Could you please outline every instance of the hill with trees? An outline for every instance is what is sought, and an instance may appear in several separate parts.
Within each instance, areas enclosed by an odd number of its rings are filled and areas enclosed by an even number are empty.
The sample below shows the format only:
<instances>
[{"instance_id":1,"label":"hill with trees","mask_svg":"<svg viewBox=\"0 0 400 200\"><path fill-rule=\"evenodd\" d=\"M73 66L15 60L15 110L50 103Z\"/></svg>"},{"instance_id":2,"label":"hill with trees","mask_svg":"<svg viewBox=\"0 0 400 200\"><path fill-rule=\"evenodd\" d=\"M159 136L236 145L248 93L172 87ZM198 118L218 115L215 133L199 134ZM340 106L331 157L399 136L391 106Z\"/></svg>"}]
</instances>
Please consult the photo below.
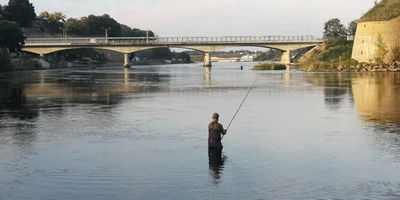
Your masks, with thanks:
<instances>
[{"instance_id":1,"label":"hill with trees","mask_svg":"<svg viewBox=\"0 0 400 200\"><path fill-rule=\"evenodd\" d=\"M337 71L341 70L346 66L354 66L358 63L355 60L351 59L351 55L353 44L353 42L347 40L347 36L352 34L352 32L355 32L354 27L354 23L350 23L348 28L345 27L338 18L336 18L329 20L324 24L324 43L315 48L301 60L302 66L299 70L306 71Z\"/></svg>"}]
</instances>

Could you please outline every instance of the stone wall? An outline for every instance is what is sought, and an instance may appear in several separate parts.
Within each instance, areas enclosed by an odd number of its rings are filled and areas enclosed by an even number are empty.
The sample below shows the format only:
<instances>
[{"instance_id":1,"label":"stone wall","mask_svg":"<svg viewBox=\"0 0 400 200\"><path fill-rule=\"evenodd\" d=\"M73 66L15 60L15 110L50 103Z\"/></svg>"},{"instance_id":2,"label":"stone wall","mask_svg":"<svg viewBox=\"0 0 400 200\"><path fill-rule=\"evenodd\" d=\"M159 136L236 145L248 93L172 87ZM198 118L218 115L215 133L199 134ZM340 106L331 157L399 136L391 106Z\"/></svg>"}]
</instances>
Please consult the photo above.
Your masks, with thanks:
<instances>
[{"instance_id":1,"label":"stone wall","mask_svg":"<svg viewBox=\"0 0 400 200\"><path fill-rule=\"evenodd\" d=\"M384 43L387 45L388 54L385 58L385 62L389 63L392 56L392 49L395 45L400 43L400 16L389 21L366 22L358 23L357 26L357 31L354 40L354 44L352 54L352 58L360 62L366 62L370 63L375 61L376 44L379 35L381 35Z\"/></svg>"}]
</instances>

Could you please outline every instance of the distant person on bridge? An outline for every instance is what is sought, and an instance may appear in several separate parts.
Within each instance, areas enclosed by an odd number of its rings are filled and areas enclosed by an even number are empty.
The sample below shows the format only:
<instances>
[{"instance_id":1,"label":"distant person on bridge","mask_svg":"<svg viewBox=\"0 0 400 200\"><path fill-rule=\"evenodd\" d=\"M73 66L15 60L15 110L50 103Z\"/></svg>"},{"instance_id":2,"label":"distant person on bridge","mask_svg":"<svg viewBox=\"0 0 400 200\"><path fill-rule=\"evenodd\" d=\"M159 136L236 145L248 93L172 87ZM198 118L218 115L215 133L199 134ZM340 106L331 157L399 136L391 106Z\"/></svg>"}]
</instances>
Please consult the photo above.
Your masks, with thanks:
<instances>
[{"instance_id":1,"label":"distant person on bridge","mask_svg":"<svg viewBox=\"0 0 400 200\"><path fill-rule=\"evenodd\" d=\"M243 70L243 66L241 65L240 69Z\"/></svg>"},{"instance_id":2,"label":"distant person on bridge","mask_svg":"<svg viewBox=\"0 0 400 200\"><path fill-rule=\"evenodd\" d=\"M227 132L227 130L223 129L223 126L219 123L218 122L219 118L219 114L218 113L214 113L212 116L212 122L209 123L208 127L209 133L208 142L208 146L209 150L211 148L222 149L223 147L221 141L222 137L221 136L226 134Z\"/></svg>"}]
</instances>

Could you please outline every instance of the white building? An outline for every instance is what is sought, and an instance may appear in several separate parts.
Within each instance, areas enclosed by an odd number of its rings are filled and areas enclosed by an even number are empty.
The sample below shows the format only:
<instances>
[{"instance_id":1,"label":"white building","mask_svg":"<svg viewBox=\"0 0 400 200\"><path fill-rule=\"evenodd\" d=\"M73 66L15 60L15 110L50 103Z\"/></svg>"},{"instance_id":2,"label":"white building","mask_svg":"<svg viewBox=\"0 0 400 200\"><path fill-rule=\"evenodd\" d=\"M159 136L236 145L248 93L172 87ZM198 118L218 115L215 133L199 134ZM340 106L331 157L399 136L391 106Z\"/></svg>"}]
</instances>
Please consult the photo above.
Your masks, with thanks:
<instances>
[{"instance_id":1,"label":"white building","mask_svg":"<svg viewBox=\"0 0 400 200\"><path fill-rule=\"evenodd\" d=\"M250 62L254 61L257 57L257 55L255 54L249 55L251 54L248 54L243 56L240 58L241 63L242 62Z\"/></svg>"}]
</instances>

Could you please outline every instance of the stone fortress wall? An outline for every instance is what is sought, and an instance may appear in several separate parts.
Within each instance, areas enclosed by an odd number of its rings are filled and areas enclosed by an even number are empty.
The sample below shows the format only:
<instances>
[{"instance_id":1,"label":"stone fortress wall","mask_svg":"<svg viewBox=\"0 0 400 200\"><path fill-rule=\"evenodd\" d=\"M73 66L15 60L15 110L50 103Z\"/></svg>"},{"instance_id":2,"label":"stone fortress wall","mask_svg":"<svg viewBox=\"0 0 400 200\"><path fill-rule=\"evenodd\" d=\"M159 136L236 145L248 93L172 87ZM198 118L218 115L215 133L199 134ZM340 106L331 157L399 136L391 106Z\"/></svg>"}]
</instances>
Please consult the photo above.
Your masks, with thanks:
<instances>
[{"instance_id":1,"label":"stone fortress wall","mask_svg":"<svg viewBox=\"0 0 400 200\"><path fill-rule=\"evenodd\" d=\"M380 34L384 43L387 47L388 53L385 58L385 62L389 63L391 61L392 53L392 49L396 44L400 46L400 16L391 20L387 21L361 22L357 24L357 29L356 34L354 40L354 44L352 54L352 58L360 62L365 62L370 63L375 61L375 56L377 40Z\"/></svg>"}]
</instances>

